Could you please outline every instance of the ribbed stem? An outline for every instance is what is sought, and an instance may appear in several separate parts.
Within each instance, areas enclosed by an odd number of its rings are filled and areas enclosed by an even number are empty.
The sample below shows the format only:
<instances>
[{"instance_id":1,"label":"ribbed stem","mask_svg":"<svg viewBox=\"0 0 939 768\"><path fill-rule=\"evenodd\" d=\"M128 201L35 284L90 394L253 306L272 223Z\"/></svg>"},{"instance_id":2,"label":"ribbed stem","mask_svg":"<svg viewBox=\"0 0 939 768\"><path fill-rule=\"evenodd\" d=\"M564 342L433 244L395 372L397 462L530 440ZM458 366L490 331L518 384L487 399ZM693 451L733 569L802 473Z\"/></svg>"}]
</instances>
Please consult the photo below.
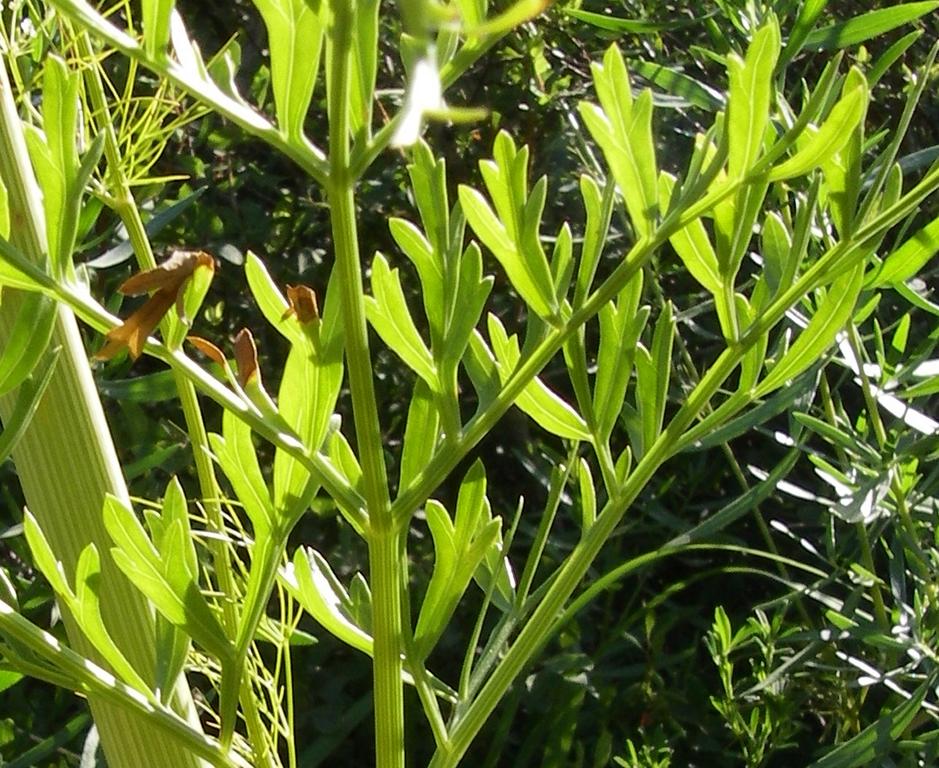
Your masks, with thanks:
<instances>
[{"instance_id":1,"label":"ribbed stem","mask_svg":"<svg viewBox=\"0 0 939 768\"><path fill-rule=\"evenodd\" d=\"M177 369L173 374L193 453L193 459L208 527L216 535L209 537L207 545L211 553L214 573L219 593L230 597L222 601L222 620L228 636L234 638L238 630L238 617L234 597L236 593L221 504L221 493L210 454L208 436L194 384ZM157 265L147 233L123 166L118 140L99 69L96 65L86 68L86 90L95 114L98 127L105 137L104 152L107 163L107 178L114 201L112 205L126 229L140 268L151 269ZM257 707L258 703L250 681L240 674L240 700L251 744L263 744L263 729ZM95 56L87 32L75 36L79 52L89 61ZM165 319L161 325L165 340L169 324Z\"/></svg>"},{"instance_id":2,"label":"ribbed stem","mask_svg":"<svg viewBox=\"0 0 939 768\"><path fill-rule=\"evenodd\" d=\"M404 711L402 678L401 529L392 518L369 346L357 232L353 177L350 171L349 122L350 66L353 13L351 5L335 2L332 29L332 61L328 81L330 171L327 186L336 263L340 281L346 357L359 457L362 467L369 522L369 567L372 607L374 706L376 761L377 768L404 768Z\"/></svg>"},{"instance_id":3,"label":"ribbed stem","mask_svg":"<svg viewBox=\"0 0 939 768\"><path fill-rule=\"evenodd\" d=\"M151 610L142 596L115 566L109 555L111 544L100 514L107 492L129 504L128 493L73 315L60 305L51 346L61 348L60 358L41 404L13 455L17 472L27 502L68 575L74 574L78 556L87 544L95 543L102 557L102 614L116 642L145 679L153 680L155 665L154 623ZM8 191L14 245L38 261L46 250L44 217L40 194L29 161L5 66L0 61L0 175ZM109 765L126 768L206 765L140 717L91 696L89 701ZM6 342L21 305L21 296L5 289L0 311L0 347ZM84 656L97 657L68 614L64 620L72 647ZM176 695L183 712L196 719L188 689L180 688ZM0 419L9 417L13 395L0 399Z\"/></svg>"}]
</instances>

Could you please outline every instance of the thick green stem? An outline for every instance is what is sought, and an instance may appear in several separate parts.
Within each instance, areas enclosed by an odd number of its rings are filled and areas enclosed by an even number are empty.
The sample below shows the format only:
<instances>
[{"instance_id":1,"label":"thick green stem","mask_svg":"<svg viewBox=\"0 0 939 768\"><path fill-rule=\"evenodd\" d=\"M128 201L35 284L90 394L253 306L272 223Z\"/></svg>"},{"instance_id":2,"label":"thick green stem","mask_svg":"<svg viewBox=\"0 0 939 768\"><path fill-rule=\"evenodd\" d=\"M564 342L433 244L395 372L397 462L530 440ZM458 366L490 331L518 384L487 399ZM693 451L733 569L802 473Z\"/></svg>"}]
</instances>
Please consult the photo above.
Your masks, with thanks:
<instances>
[{"instance_id":1,"label":"thick green stem","mask_svg":"<svg viewBox=\"0 0 939 768\"><path fill-rule=\"evenodd\" d=\"M208 527L215 535L208 538L218 591L229 598L222 601L222 619L229 637L234 637L238 631L239 620L233 597L236 593L234 577L225 536L225 524L220 500L221 493L211 458L207 432L194 385L177 369L173 374L192 449L195 467ZM105 137L104 152L107 162L107 178L114 201L112 205L124 225L141 269L153 269L156 262L146 230L123 167L118 141L99 70L95 65L86 70L86 87L99 127ZM257 701L250 683L241 670L246 652L246 645L238 669L239 698L252 744L263 744L263 729L257 709ZM86 32L75 37L79 51L89 61L95 56ZM230 739L234 713L224 724ZM170 324L166 318L160 326L166 339Z\"/></svg>"},{"instance_id":2,"label":"thick green stem","mask_svg":"<svg viewBox=\"0 0 939 768\"><path fill-rule=\"evenodd\" d=\"M400 584L400 529L391 518L386 473L368 343L352 188L331 180L329 197L337 268L340 277L347 363L358 451L362 466L369 522L370 585L373 597L374 680L376 738L376 756L378 768L404 768L403 733L403 710Z\"/></svg>"},{"instance_id":3,"label":"thick green stem","mask_svg":"<svg viewBox=\"0 0 939 768\"><path fill-rule=\"evenodd\" d=\"M392 518L380 426L374 389L357 233L353 177L350 170L349 108L353 23L351 7L343 3L335 3L332 30L332 62L328 85L330 171L326 187L330 209L335 258L340 282L346 358L359 458L361 462L369 521L369 564L372 605L373 662L376 765L380 768L404 768L404 714L402 672L402 529Z\"/></svg>"},{"instance_id":4,"label":"thick green stem","mask_svg":"<svg viewBox=\"0 0 939 768\"><path fill-rule=\"evenodd\" d=\"M106 493L129 503L128 494L72 312L60 305L52 346L62 348L57 367L37 412L14 453L18 476L29 506L70 578L80 553L90 543L96 544L102 560L102 613L113 638L145 679L154 678L155 641L153 615L146 601L108 556L111 545L100 514ZM41 198L28 158L6 70L0 64L0 174L9 194L13 243L38 263L45 252L45 226ZM202 761L154 728L147 720L90 694L89 701L110 766L203 766ZM5 289L0 307L0 347L4 344L20 306L20 295ZM69 616L64 617L71 644L80 653L94 659L96 654ZM191 721L196 722L188 689L182 684L177 689L178 702ZM0 417L8 417L12 398L0 398Z\"/></svg>"}]
</instances>

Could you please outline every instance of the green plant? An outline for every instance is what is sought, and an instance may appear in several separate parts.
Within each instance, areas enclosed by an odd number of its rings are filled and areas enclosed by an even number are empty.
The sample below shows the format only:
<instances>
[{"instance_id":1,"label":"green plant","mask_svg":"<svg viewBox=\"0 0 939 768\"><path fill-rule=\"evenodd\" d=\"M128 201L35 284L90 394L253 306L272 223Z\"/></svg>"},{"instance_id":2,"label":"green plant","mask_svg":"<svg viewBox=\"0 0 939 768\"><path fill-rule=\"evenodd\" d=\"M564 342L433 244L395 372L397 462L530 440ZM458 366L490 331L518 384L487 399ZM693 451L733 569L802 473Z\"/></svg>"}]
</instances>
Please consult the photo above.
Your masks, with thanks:
<instances>
[{"instance_id":1,"label":"green plant","mask_svg":"<svg viewBox=\"0 0 939 768\"><path fill-rule=\"evenodd\" d=\"M774 684L770 676L779 665L776 657L780 640L782 616L778 614L772 622L761 611L734 634L726 613L721 607L715 611L714 624L706 639L707 645L721 678L722 694L712 698L712 704L719 711L741 746L742 757L748 767L765 765L774 751L791 745L789 741L797 728L796 708L798 702L787 697L782 683ZM736 656L750 646L756 646L752 651L751 672L741 680L739 673L735 676Z\"/></svg>"},{"instance_id":2,"label":"green plant","mask_svg":"<svg viewBox=\"0 0 939 768\"><path fill-rule=\"evenodd\" d=\"M845 327L865 320L881 289L911 277L937 248L934 222L908 233L922 202L939 186L939 168L933 166L907 191L896 159L901 137L867 139L864 119L875 74L832 60L798 104L783 97L786 72L817 18L813 3L797 11L785 49L778 17L749 3L748 47L723 55L729 83L722 112L697 136L681 177L658 169L651 90L634 94L621 52L613 45L592 71L598 104L583 103L578 113L605 161L605 178L581 177L582 238L566 220L544 235L548 181L529 179L530 149L501 132L480 169L483 185L461 184L453 197L444 161L417 138L426 119L461 121L479 113L447 106L441 94L506 33L543 9L523 1L490 18L485 2L402 3L399 52L410 78L398 115L376 131L373 120L381 22L378 2L258 0L270 40L274 120L259 113L237 91L237 45L205 61L170 2L144 2L141 35L120 29L82 0L54 0L59 34L77 53L81 74L52 57L43 66L41 129L23 126L8 102L3 122L14 167L0 169L9 200L0 257L6 324L3 381L20 386L19 401L4 412L5 439L23 438L14 453L32 513L24 523L34 559L67 611L72 650L50 642L18 612L9 589L0 616L7 662L162 730L154 739L217 765L295 765L291 657L299 604L325 630L373 659L376 760L382 767L405 764L404 685L414 686L435 746L431 766L455 766L538 653L605 587L650 562L689 549L740 514L734 508L627 562L605 578L587 575L644 488L681 452L754 427L792 404ZM244 276L262 314L289 346L275 399L267 393L251 331L238 333L232 366L222 348L203 338L192 342L211 362L203 368L183 350L213 272L205 258L184 254L156 269L132 188L124 138L109 131L111 109L94 45L116 51L288 157L320 187L329 208L333 273L326 287L292 286L281 292L262 259L249 253ZM139 521L116 477L89 489L82 526L98 520L96 532L55 531L63 507L43 499L41 474L67 471L68 456L33 457L27 440L48 444L65 408L30 417L65 370L85 370L75 335L26 348L33 325L67 310L108 338L98 356L145 353L169 365L186 416L205 508L208 557L196 550L186 498L176 482ZM103 154L105 166L94 192L122 220L144 272L124 284L124 292L155 291L123 324L84 289L72 260L86 190ZM519 408L558 450L542 510L494 511L487 497L487 468L472 452L512 406ZM397 255L370 258L370 293L363 286L356 188L389 145L409 148L408 171L418 222L391 218L390 237L418 274L423 313L408 305ZM679 308L651 303L644 269L673 251L707 296L718 351L679 386L674 346L683 342ZM289 553L290 537L312 504L334 509L367 548L368 574L343 579L339 565L306 544ZM369 326L409 373L413 387L393 478L373 381ZM434 674L434 653L462 600L479 609L459 672L447 681ZM565 495L577 493L576 543L547 573L540 568ZM425 521L434 545L434 565L423 589L411 588L408 535ZM483 247L517 296L518 323L484 312L494 278L484 273ZM136 726L100 729L110 763L151 761L145 739L131 752ZM143 606L139 628L121 627L98 607L111 583L125 584L128 604ZM186 670L198 672L217 696L199 715L219 738L205 736L186 708ZM626 217L630 247L604 261L613 211ZM195 390L223 406L221 434L205 434ZM99 137L79 156L75 142L79 97ZM523 514L537 519L527 552L512 550ZM152 658L132 658L125 634L146 638ZM222 503L210 456L234 494ZM723 712L739 726L729 679ZM476 393L476 411L468 418L460 387ZM902 704L891 727L911 725L910 707ZM33 241L8 223L32 218ZM113 463L106 443L83 449ZM922 656L926 683L935 679L934 659ZM907 95L910 110L925 87L923 77ZM26 198L34 172L44 197ZM103 438L101 423L71 428ZM802 423L830 437L833 431L804 418ZM161 320L162 343L147 337Z\"/></svg>"}]
</instances>

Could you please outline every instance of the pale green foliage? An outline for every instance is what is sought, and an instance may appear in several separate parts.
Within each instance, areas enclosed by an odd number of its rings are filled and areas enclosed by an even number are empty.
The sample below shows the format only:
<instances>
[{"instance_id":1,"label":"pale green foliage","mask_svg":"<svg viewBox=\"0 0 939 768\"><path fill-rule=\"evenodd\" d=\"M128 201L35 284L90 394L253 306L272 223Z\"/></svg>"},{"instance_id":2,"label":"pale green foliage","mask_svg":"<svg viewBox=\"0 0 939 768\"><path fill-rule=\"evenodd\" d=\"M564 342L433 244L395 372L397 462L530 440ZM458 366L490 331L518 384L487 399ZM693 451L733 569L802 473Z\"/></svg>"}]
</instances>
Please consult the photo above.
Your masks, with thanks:
<instances>
[{"instance_id":1,"label":"pale green foliage","mask_svg":"<svg viewBox=\"0 0 939 768\"><path fill-rule=\"evenodd\" d=\"M937 248L934 221L877 261L873 253L939 184L937 167L906 192L889 150L880 157L881 177L865 189L862 183L864 125L869 89L864 73L832 62L800 105L781 104L782 66L799 52L783 47L779 21L766 13L745 50L728 53L726 109L695 141L692 157L679 177L658 171L652 91L633 92L626 62L615 44L592 70L598 104L581 104L580 113L606 164L601 182L585 175L579 182L586 221L561 224L551 247L541 225L552 193L544 176L529 185L530 149L501 131L479 169L484 188L461 183L455 204L448 201L445 163L423 142L413 146L409 168L417 220L391 219L390 232L401 254L368 254L370 293L362 286L354 184L392 140L409 107L378 132L371 126L379 31L377 2L256 0L270 37L274 116L264 116L234 90L235 58L227 51L208 66L170 3L145 2L143 45L81 0L54 0L49 4L104 45L113 47L291 159L324 189L330 207L335 265L320 311L312 299L282 294L260 258L248 255L246 282L265 319L290 343L276 398L265 391L253 344L236 349L237 375L221 350L210 350L222 377L153 339L145 349L223 407L222 435L194 435L194 447L219 465L234 495L227 525L219 509L211 579L199 565L180 488L173 483L145 528L124 502L109 497L102 512L117 563L161 617L158 670L134 670L115 648L96 608L97 549L85 549L74 574L63 572L37 524L27 528L38 565L113 671L152 706L168 737L189 745L202 734L167 708L161 697L183 673L191 643L201 651L219 694L220 745L206 738L203 753L216 764L279 764L277 741L292 738L278 696L257 704L255 642L266 637L287 655L291 624L266 617L272 596L284 590L327 632L373 659L377 752L380 766L404 766L403 685L414 685L436 745L433 767L457 765L500 701L568 616L596 593L583 579L642 491L671 456L703 440L754 427L769 418L764 401L818 365L853 319L862 293L912 277ZM46 323L52 296L98 330L112 330L117 321L70 280L77 213L105 140L78 156L74 138L80 82L62 61L50 58L44 79L43 128L27 132L46 201L50 261L37 268L6 242L0 249L0 283L35 291L34 311ZM512 406L564 445L567 459L553 470L544 507L531 550L508 557L515 524L487 498L487 468L479 460L465 473L452 511L433 495ZM669 246L711 297L723 344L709 366L678 392L673 357L685 331L672 303L651 306L642 271ZM401 47L428 52L432 36L440 37L438 80L451 83L507 30L538 11L537 4L520 3L487 22L485 3L462 3L463 33L436 3L406 3L410 26L422 10L430 20ZM756 620L735 635L721 610L708 641L725 690L716 702L752 765L760 765L778 732L766 707L740 712L731 655L755 636L769 649L772 626ZM399 484L387 477L381 419L373 388L368 326L415 378L401 452ZM343 583L343 570L311 546L287 551L289 535L315 500L340 512L370 553L369 572ZM429 664L460 603L482 605L458 681L437 680ZM539 571L556 514L569 484L581 498L579 543L553 572ZM485 269L504 271L528 323L518 331L484 309L494 279ZM407 555L409 528L427 523L435 558L426 586L412 591ZM43 379L19 332L0 360L0 383ZM815 12L805 11L792 34L819 44L860 35L859 27L813 38ZM409 305L398 261L409 258L419 277L423 318ZM608 246L612 214L624 208L633 236L626 250ZM307 135L309 104L323 85L329 123ZM623 765L669 765L668 751L637 751L631 743ZM457 377L462 368L477 394L478 410L467 420L462 411ZM262 470L255 435L275 444L272 473ZM649 555L662 556L708 533L706 524ZM22 642L21 623L0 612L0 633ZM911 723L910 707L903 705L889 721L891 735ZM56 681L82 688L64 653ZM335 414L346 384L353 424L341 424ZM763 249L750 279L741 276L755 242ZM598 280L599 260L613 252L615 267ZM742 513L731 508L709 527L715 531ZM114 683L114 701L128 707L126 689ZM765 658L756 683L766 684L771 664ZM553 360L561 382L542 375ZM848 765L834 756L817 765Z\"/></svg>"}]
</instances>

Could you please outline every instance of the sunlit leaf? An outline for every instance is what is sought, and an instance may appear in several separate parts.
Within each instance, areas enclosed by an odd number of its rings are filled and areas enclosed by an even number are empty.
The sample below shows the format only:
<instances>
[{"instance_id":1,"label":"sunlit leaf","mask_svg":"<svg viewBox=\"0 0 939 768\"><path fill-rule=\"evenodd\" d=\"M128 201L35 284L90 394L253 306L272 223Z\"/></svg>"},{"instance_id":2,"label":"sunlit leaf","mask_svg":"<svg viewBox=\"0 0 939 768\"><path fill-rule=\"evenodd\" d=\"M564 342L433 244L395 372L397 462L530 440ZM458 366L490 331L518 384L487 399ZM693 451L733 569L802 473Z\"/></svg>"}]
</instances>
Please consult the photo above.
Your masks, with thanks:
<instances>
[{"instance_id":1,"label":"sunlit leaf","mask_svg":"<svg viewBox=\"0 0 939 768\"><path fill-rule=\"evenodd\" d=\"M845 95L833 108L828 117L819 129L808 137L797 153L771 170L769 176L771 182L802 175L829 160L849 141L855 128L865 113L867 105L867 94L866 81L861 77L855 79L859 84L855 89Z\"/></svg>"},{"instance_id":2,"label":"sunlit leaf","mask_svg":"<svg viewBox=\"0 0 939 768\"><path fill-rule=\"evenodd\" d=\"M858 265L831 284L810 322L778 363L755 389L759 397L767 394L807 369L832 343L851 315L861 288L863 275L863 265Z\"/></svg>"},{"instance_id":3,"label":"sunlit leaf","mask_svg":"<svg viewBox=\"0 0 939 768\"><path fill-rule=\"evenodd\" d=\"M915 20L924 15L939 9L939 2L924 2L898 3L887 7L866 12L851 19L818 29L807 36L803 47L816 50L831 50L853 46Z\"/></svg>"},{"instance_id":4,"label":"sunlit leaf","mask_svg":"<svg viewBox=\"0 0 939 768\"><path fill-rule=\"evenodd\" d=\"M780 33L776 21L770 21L763 26L754 34L744 60L735 54L730 54L727 58L730 91L727 115L729 134L729 152L728 167L731 178L740 178L748 172L760 154L767 125L772 94L772 80L777 59L780 52Z\"/></svg>"},{"instance_id":5,"label":"sunlit leaf","mask_svg":"<svg viewBox=\"0 0 939 768\"><path fill-rule=\"evenodd\" d=\"M578 440L590 440L590 434L582 417L568 404L551 390L540 380L536 378L527 384L515 404L544 429L563 438ZM493 315L489 315L489 330L495 356L503 383L507 381L518 364L520 357L517 338L508 336L500 321Z\"/></svg>"},{"instance_id":6,"label":"sunlit leaf","mask_svg":"<svg viewBox=\"0 0 939 768\"><path fill-rule=\"evenodd\" d=\"M292 139L301 139L318 71L324 36L328 3L317 0L253 0L261 14L268 32L268 42L271 58L271 75L279 129Z\"/></svg>"},{"instance_id":7,"label":"sunlit leaf","mask_svg":"<svg viewBox=\"0 0 939 768\"><path fill-rule=\"evenodd\" d=\"M876 288L891 284L901 283L915 276L933 257L939 250L939 218L936 218L916 233L886 257L883 263L868 282L867 287Z\"/></svg>"}]
</instances>

